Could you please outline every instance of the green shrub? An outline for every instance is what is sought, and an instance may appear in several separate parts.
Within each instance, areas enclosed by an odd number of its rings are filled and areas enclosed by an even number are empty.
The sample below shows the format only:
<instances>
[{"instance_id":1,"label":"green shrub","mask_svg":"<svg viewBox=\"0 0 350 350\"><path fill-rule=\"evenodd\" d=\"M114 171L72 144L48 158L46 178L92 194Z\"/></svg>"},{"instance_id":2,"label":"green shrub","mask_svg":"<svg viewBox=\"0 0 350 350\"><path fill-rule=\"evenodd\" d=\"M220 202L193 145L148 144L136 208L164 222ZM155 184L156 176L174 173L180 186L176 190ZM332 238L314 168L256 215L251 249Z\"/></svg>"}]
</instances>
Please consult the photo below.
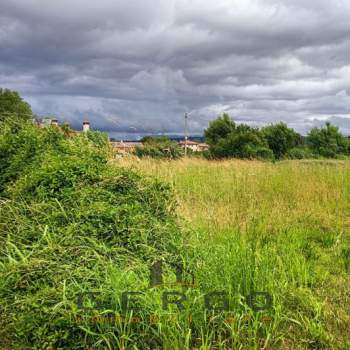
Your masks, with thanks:
<instances>
[{"instance_id":1,"label":"green shrub","mask_svg":"<svg viewBox=\"0 0 350 350\"><path fill-rule=\"evenodd\" d=\"M307 136L307 143L309 146L315 153L327 158L335 158L339 154L349 154L349 140L340 132L338 127L327 122L323 128L315 128L311 129Z\"/></svg>"},{"instance_id":2,"label":"green shrub","mask_svg":"<svg viewBox=\"0 0 350 350\"><path fill-rule=\"evenodd\" d=\"M253 157L258 159L267 160L273 160L275 157L274 152L270 149L266 147L259 147L254 150L254 154Z\"/></svg>"},{"instance_id":3,"label":"green shrub","mask_svg":"<svg viewBox=\"0 0 350 350\"><path fill-rule=\"evenodd\" d=\"M295 147L288 151L287 156L287 158L292 159L311 159L316 158L316 157L308 147L300 146L299 147Z\"/></svg>"},{"instance_id":4,"label":"green shrub","mask_svg":"<svg viewBox=\"0 0 350 350\"><path fill-rule=\"evenodd\" d=\"M94 346L104 337L99 323L94 323L89 332L75 318L87 313L76 305L79 295L98 291L105 311L113 307L116 312L121 305L113 301L116 292L130 288L140 289L148 278L148 265L157 260L177 261L181 239L174 208L175 204L171 188L163 183L124 169L109 165L108 158L110 150L106 137L101 134L83 133L69 139L56 128L40 129L30 123L14 128L6 122L0 129L1 172L0 225L0 286L1 313L0 346L15 349L35 348L40 349L81 349ZM128 275L133 280L128 284L125 273L132 265L140 276ZM117 326L109 336L115 340L121 331Z\"/></svg>"},{"instance_id":5,"label":"green shrub","mask_svg":"<svg viewBox=\"0 0 350 350\"><path fill-rule=\"evenodd\" d=\"M240 125L230 134L226 138L222 138L215 144L210 144L210 153L212 158L231 158L229 157L248 159L253 159L257 158L262 159L274 159L273 151L269 149L266 140L264 140L258 129L252 128L246 125Z\"/></svg>"},{"instance_id":6,"label":"green shrub","mask_svg":"<svg viewBox=\"0 0 350 350\"><path fill-rule=\"evenodd\" d=\"M181 148L175 143L170 143L172 144L158 145L147 145L147 144L142 147L138 147L136 148L135 153L138 157L142 158L143 157L149 157L159 159L177 159L183 156L183 152Z\"/></svg>"},{"instance_id":7,"label":"green shrub","mask_svg":"<svg viewBox=\"0 0 350 350\"><path fill-rule=\"evenodd\" d=\"M297 145L298 141L300 139L300 135L296 133L293 129L289 128L285 123L278 123L276 124L272 124L266 127L261 130L268 143L269 148L272 150L276 158L280 159L284 157L290 149Z\"/></svg>"},{"instance_id":8,"label":"green shrub","mask_svg":"<svg viewBox=\"0 0 350 350\"><path fill-rule=\"evenodd\" d=\"M30 105L22 99L18 92L7 89L0 88L0 121L9 120L20 120L24 121L29 120L33 117L32 112Z\"/></svg>"}]
</instances>

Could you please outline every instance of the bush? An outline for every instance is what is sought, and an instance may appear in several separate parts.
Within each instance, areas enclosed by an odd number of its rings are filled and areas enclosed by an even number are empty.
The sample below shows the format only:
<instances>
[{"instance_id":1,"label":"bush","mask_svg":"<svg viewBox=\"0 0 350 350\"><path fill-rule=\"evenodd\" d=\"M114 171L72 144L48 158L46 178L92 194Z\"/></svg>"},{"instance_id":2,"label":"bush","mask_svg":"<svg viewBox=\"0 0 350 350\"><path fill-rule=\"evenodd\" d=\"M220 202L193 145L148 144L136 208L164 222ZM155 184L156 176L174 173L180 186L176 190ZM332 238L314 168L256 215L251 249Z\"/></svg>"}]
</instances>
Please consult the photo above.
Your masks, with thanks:
<instances>
[{"instance_id":1,"label":"bush","mask_svg":"<svg viewBox=\"0 0 350 350\"><path fill-rule=\"evenodd\" d=\"M347 159L350 154L350 143L349 138L344 137L336 126L326 123L325 128L313 128L305 138L290 128L284 123L279 123L270 125L261 129L251 127L245 124L236 125L232 119L226 114L211 122L204 133L206 140L210 146L209 153L204 155L208 159L230 158L230 157L250 159L270 159L270 160L287 158L294 159L313 158L318 157Z\"/></svg>"},{"instance_id":2,"label":"bush","mask_svg":"<svg viewBox=\"0 0 350 350\"><path fill-rule=\"evenodd\" d=\"M265 160L274 160L275 156L273 151L270 149L266 147L258 147L260 148L256 148L254 153L254 157L258 159Z\"/></svg>"},{"instance_id":3,"label":"bush","mask_svg":"<svg viewBox=\"0 0 350 350\"><path fill-rule=\"evenodd\" d=\"M227 158L231 157L249 159L259 158L270 159L274 158L273 152L269 149L266 141L260 131L247 125L240 125L233 131L224 138L220 138L218 142L210 145L211 158Z\"/></svg>"},{"instance_id":4,"label":"bush","mask_svg":"<svg viewBox=\"0 0 350 350\"><path fill-rule=\"evenodd\" d=\"M292 159L310 159L317 158L317 156L313 154L311 150L309 148L301 146L297 147L295 147L290 150L289 151L287 154L287 158Z\"/></svg>"},{"instance_id":5,"label":"bush","mask_svg":"<svg viewBox=\"0 0 350 350\"><path fill-rule=\"evenodd\" d=\"M172 144L158 145L148 145L146 144L142 147L137 147L135 151L136 156L141 157L139 158L145 157L149 157L159 159L177 159L182 157L183 156L183 152L181 148L175 143L170 143Z\"/></svg>"},{"instance_id":6,"label":"bush","mask_svg":"<svg viewBox=\"0 0 350 350\"><path fill-rule=\"evenodd\" d=\"M35 164L39 162L39 158L46 152L52 149L60 150L63 146L62 142L64 137L53 128L49 128L45 130L37 128L28 121L23 128L21 123L14 120L9 120L6 122L0 122L0 181L0 194L8 183L15 181L21 174L25 173L27 168L31 168Z\"/></svg>"},{"instance_id":7,"label":"bush","mask_svg":"<svg viewBox=\"0 0 350 350\"><path fill-rule=\"evenodd\" d=\"M309 133L307 137L307 143L313 152L324 157L331 158L336 158L337 155L342 154L349 154L349 139L343 136L337 127L328 122L327 122L324 128L313 128Z\"/></svg>"},{"instance_id":8,"label":"bush","mask_svg":"<svg viewBox=\"0 0 350 350\"><path fill-rule=\"evenodd\" d=\"M96 346L99 341L105 341L98 323L92 325L89 331L75 321L76 317L85 316L86 310L77 307L77 297L83 293L98 292L105 310L110 310L113 297L122 287L129 288L123 271L133 265L140 276L131 275L134 288L140 288L148 272L146 263L151 264L154 260L165 259L170 262L177 260L178 247L181 241L174 208L175 204L170 186L130 171L108 165L109 146L105 136L95 133L81 134L69 139L56 128L40 129L29 123L15 129L12 124L1 124L0 133L1 171L0 234L0 297L1 301L0 346L16 349L33 348L60 348L79 349ZM113 339L118 338L118 327L107 335ZM112 303L115 311L121 306L117 303Z\"/></svg>"},{"instance_id":9,"label":"bush","mask_svg":"<svg viewBox=\"0 0 350 350\"><path fill-rule=\"evenodd\" d=\"M221 139L223 139L227 138L229 134L230 134L236 130L236 126L234 122L227 113L225 113L221 116L220 116L215 120L210 122L208 128L204 131L204 135L206 140L210 145L214 145L218 143Z\"/></svg>"},{"instance_id":10,"label":"bush","mask_svg":"<svg viewBox=\"0 0 350 350\"><path fill-rule=\"evenodd\" d=\"M4 121L5 119L14 120L21 120L23 121L32 119L32 111L30 105L21 98L18 92L0 88L0 121Z\"/></svg>"},{"instance_id":11,"label":"bush","mask_svg":"<svg viewBox=\"0 0 350 350\"><path fill-rule=\"evenodd\" d=\"M297 134L294 130L290 128L284 123L276 123L278 124L273 124L266 127L261 130L268 143L269 148L272 150L276 158L280 159L284 157L290 149L297 145L298 140L300 139L300 135Z\"/></svg>"}]
</instances>

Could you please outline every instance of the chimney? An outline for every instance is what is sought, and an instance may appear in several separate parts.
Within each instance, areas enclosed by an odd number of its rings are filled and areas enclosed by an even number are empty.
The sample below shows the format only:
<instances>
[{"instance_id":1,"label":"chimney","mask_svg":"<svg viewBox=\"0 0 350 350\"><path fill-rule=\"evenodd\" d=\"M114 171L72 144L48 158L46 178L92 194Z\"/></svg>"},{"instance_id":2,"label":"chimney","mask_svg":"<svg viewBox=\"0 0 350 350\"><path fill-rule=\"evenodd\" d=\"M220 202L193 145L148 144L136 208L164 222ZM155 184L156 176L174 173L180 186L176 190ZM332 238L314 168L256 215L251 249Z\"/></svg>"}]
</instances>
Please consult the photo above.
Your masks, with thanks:
<instances>
[{"instance_id":1,"label":"chimney","mask_svg":"<svg viewBox=\"0 0 350 350\"><path fill-rule=\"evenodd\" d=\"M85 121L87 120L83 121L83 132L86 132L90 130L90 125L89 121Z\"/></svg>"},{"instance_id":2,"label":"chimney","mask_svg":"<svg viewBox=\"0 0 350 350\"><path fill-rule=\"evenodd\" d=\"M51 121L51 125L54 126L56 126L57 128L58 124L58 120L56 119L52 119Z\"/></svg>"}]
</instances>

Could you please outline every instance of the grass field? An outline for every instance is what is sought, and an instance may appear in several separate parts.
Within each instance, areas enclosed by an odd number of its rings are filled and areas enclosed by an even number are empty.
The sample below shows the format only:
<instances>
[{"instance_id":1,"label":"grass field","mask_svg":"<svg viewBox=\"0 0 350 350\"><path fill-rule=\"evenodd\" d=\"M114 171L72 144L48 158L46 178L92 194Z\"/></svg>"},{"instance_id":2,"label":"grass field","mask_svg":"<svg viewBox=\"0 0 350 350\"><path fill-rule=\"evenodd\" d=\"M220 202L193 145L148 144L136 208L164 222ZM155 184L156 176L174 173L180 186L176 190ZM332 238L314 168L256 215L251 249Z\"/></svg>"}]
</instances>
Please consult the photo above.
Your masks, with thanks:
<instances>
[{"instance_id":1,"label":"grass field","mask_svg":"<svg viewBox=\"0 0 350 350\"><path fill-rule=\"evenodd\" d=\"M350 349L350 161L286 161L274 163L253 161L209 161L198 159L171 161L123 159L115 162L120 166L134 168L150 175L154 175L173 184L178 199L178 211L185 234L184 239L196 262L194 267L196 278L202 290L225 290L242 294L252 290L269 292L273 297L273 310L247 315L247 311L230 314L230 318L210 319L201 338L191 342L203 349L220 348ZM182 329L173 328L173 337L164 342L164 347L186 348L186 339L191 337L190 326L187 331L182 324ZM194 317L194 325L202 323Z\"/></svg>"},{"instance_id":2,"label":"grass field","mask_svg":"<svg viewBox=\"0 0 350 350\"><path fill-rule=\"evenodd\" d=\"M131 158L111 160L107 142L92 133L95 143L84 136L68 139L52 130L37 129L30 125L17 137L18 143L13 146L13 136L10 129L7 146L13 156L8 159L3 155L6 172L2 176L5 191L0 201L0 349L23 350L27 349L190 350L268 349L350 349L350 161L296 161L266 162L233 160L221 162L190 158L173 161ZM150 273L152 264L162 261L163 282ZM33 145L37 145L36 153L41 155L23 168L33 151ZM184 266L182 280L176 270L180 263ZM47 144L53 148L41 156ZM125 295L133 299L125 303ZM7 180L6 175L18 175Z\"/></svg>"}]
</instances>

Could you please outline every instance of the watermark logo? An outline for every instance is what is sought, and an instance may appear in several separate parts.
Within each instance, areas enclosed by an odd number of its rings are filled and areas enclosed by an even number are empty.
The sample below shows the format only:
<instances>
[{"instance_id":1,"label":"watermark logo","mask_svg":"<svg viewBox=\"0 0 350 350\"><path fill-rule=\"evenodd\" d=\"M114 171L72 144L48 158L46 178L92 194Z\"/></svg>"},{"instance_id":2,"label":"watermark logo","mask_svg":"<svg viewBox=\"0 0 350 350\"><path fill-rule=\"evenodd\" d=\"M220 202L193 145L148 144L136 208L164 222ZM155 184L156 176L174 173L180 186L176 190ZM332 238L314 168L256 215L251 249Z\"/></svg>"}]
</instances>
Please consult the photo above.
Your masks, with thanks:
<instances>
[{"instance_id":1,"label":"watermark logo","mask_svg":"<svg viewBox=\"0 0 350 350\"><path fill-rule=\"evenodd\" d=\"M194 274L189 270L185 270L183 264L179 263L172 265L175 271L176 277L176 283L164 283L163 278L163 265L162 261L156 261L150 268L150 288L158 287L171 286L194 287L196 287L194 278ZM185 274L190 276L191 282L184 281Z\"/></svg>"},{"instance_id":2,"label":"watermark logo","mask_svg":"<svg viewBox=\"0 0 350 350\"><path fill-rule=\"evenodd\" d=\"M162 311L168 311L176 309L179 311L185 310L185 306L190 294L186 293L188 288L199 289L198 285L195 284L195 278L193 273L189 270L184 268L183 264L179 264L167 265L174 270L176 277L176 282L172 283L164 283L164 271L162 261L158 261L151 265L149 273L149 285L148 292L152 292L153 288L165 288L161 296ZM230 312L230 293L224 290L214 290L202 296L203 311L213 313ZM120 303L122 313L127 314L131 312L135 315L143 312L142 299L146 292L141 290L121 292ZM262 312L271 310L273 307L273 298L269 293L258 291L252 292L246 296L244 302L249 308L255 312ZM104 305L98 300L99 292L89 292L79 296L77 302L78 309L86 311L97 310L101 311L105 310ZM186 290L169 290L169 287L180 287ZM84 301L89 300L91 307L84 307Z\"/></svg>"}]
</instances>

